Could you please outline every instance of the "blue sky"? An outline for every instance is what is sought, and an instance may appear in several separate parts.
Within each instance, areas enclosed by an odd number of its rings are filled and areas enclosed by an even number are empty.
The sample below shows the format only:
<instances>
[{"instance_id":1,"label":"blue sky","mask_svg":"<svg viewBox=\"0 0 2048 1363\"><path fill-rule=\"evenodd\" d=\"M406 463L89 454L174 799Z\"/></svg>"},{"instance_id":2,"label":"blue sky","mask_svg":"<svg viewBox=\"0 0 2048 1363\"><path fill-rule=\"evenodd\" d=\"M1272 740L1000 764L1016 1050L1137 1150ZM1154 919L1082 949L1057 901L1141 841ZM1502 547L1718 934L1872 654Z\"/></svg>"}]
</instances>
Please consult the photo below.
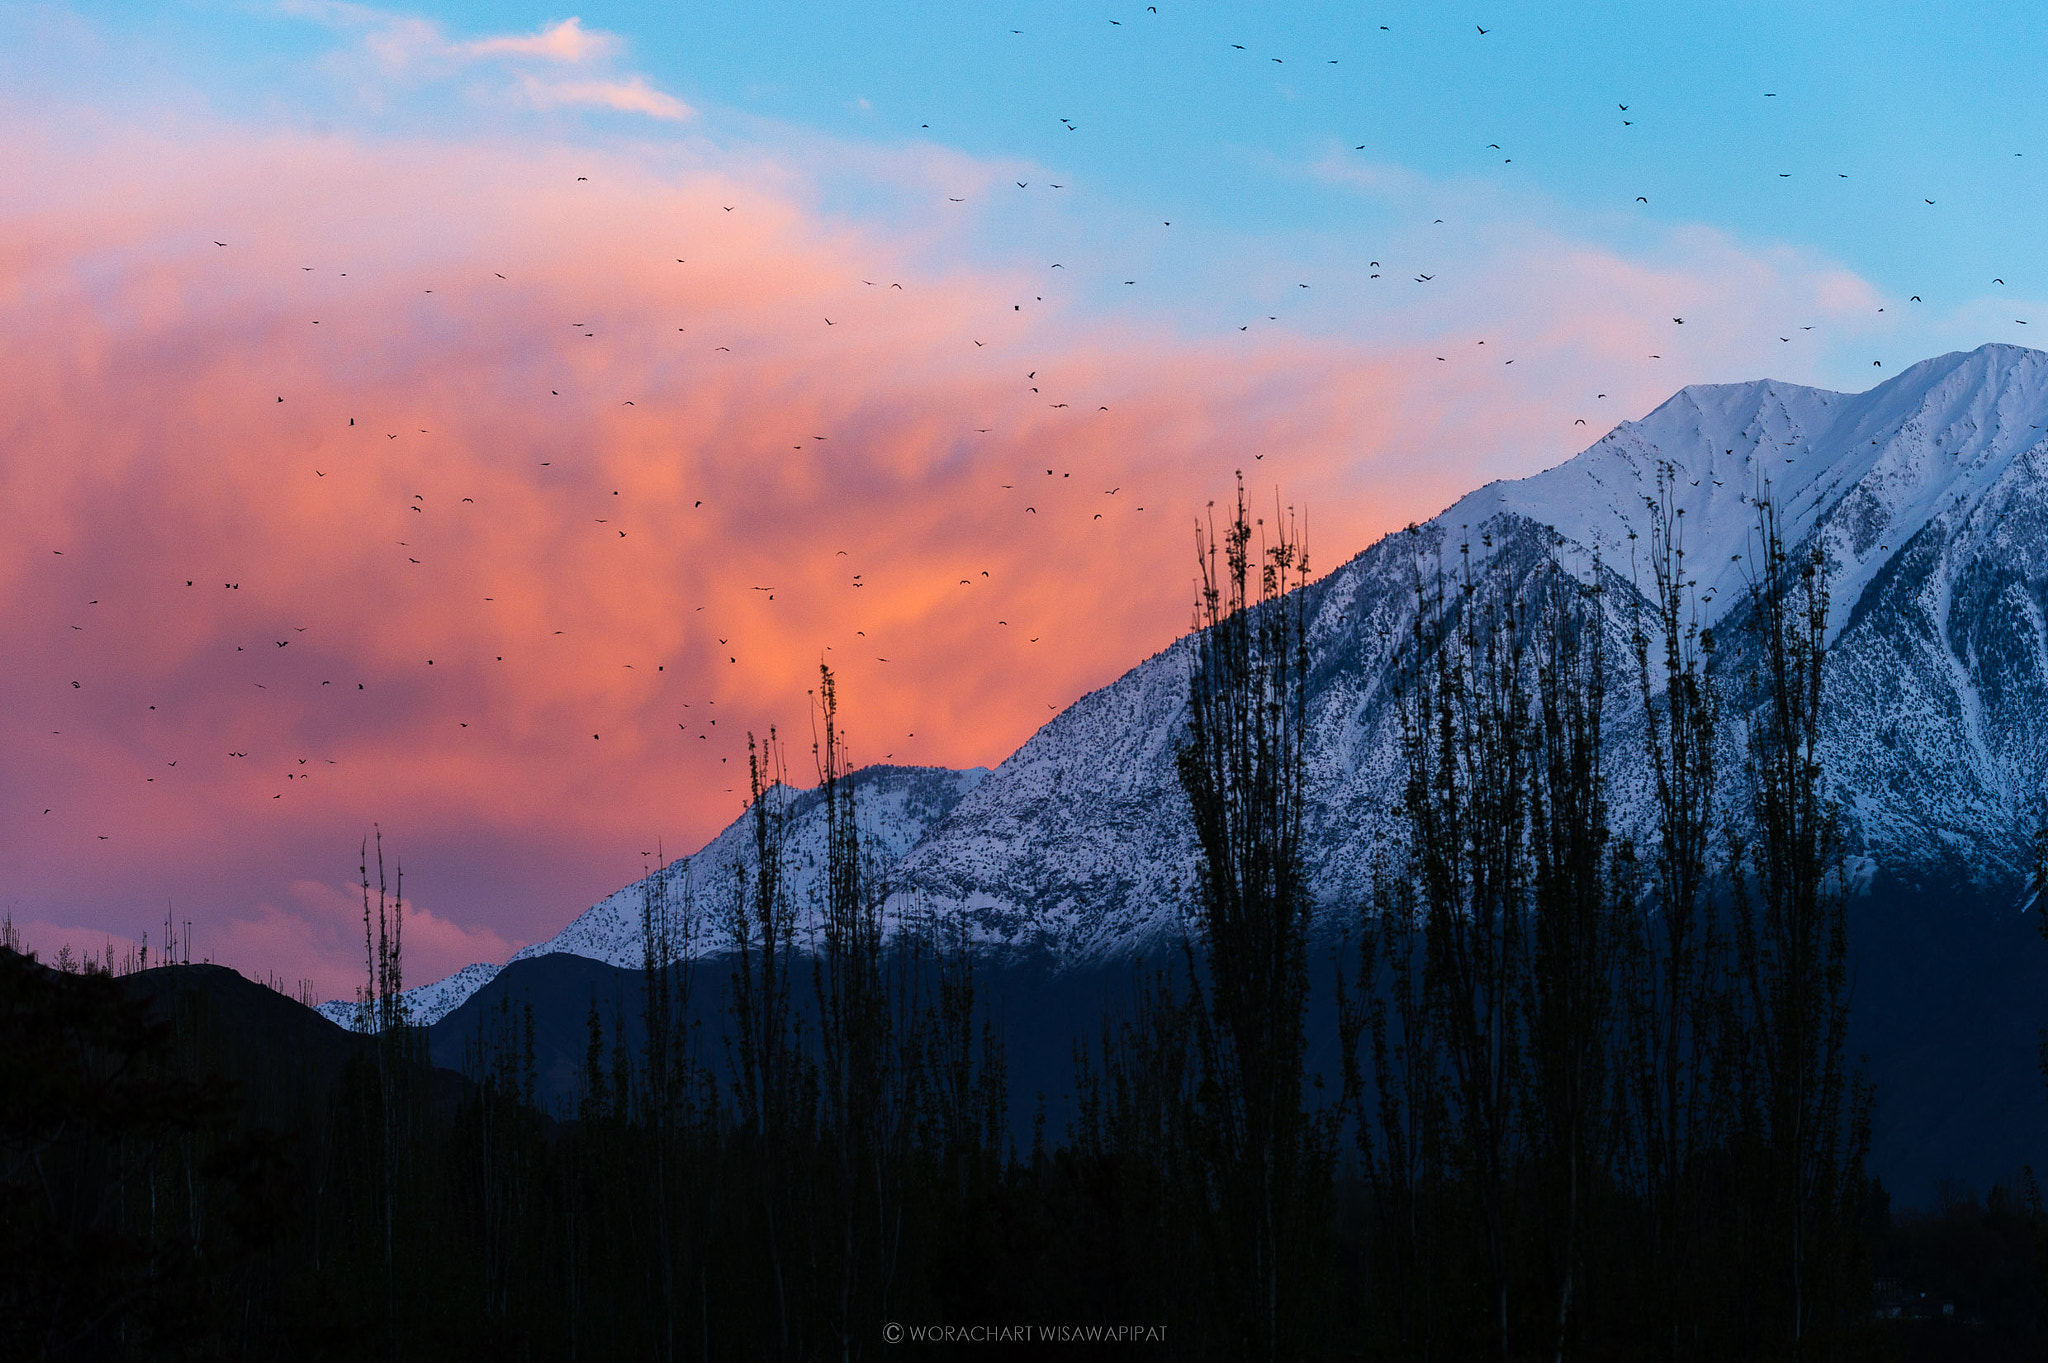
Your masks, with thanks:
<instances>
[{"instance_id":1,"label":"blue sky","mask_svg":"<svg viewBox=\"0 0 2048 1363\"><path fill-rule=\"evenodd\" d=\"M1670 230L1706 226L1752 249L1791 248L1855 271L1902 311L1868 342L1813 345L1786 363L1792 377L1856 385L1874 357L1896 364L1942 348L2030 336L2016 320L2042 291L2040 224L2048 219L2048 148L2037 59L2048 46L2048 11L2020 6L1838 5L973 5L838 4L596 5L572 11L584 29L617 36L614 64L688 104L696 116L673 130L632 114L580 114L576 137L707 139L780 149L935 145L987 163L1033 167L1081 203L1057 224L985 224L974 249L989 253L1072 240L1129 262L1168 262L1146 304L1164 317L1247 301L1244 266L1338 270L1352 257L1424 259L1419 227L1527 224L1650 257ZM450 40L542 31L571 13L502 3L371 10L340 5L183 4L75 6L94 38L91 55L30 41L10 62L22 81L42 75L69 100L184 100L242 121L335 126L379 137L515 128L531 116L493 101L486 84L422 75L371 83L347 54L364 29L396 18L436 24ZM856 215L883 211L875 184L819 176L825 203ZM1402 193L1363 192L1322 172L1341 162L1402 180ZM1397 324L1297 307L1296 325L1352 331ZM16 28L57 30L49 9L17 9ZM1172 247L1148 227L1155 218L1180 229Z\"/></svg>"}]
</instances>

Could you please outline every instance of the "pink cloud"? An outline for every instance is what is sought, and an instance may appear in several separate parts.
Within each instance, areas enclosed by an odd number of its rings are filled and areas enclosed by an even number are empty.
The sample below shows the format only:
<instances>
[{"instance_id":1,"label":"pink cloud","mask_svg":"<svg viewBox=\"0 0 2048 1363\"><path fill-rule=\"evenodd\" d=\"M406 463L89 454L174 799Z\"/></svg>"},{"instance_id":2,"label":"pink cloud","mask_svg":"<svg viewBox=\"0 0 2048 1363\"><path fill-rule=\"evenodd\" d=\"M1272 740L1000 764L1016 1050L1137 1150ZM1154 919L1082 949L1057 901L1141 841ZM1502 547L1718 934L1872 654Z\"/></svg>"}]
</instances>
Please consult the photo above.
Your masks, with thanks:
<instances>
[{"instance_id":1,"label":"pink cloud","mask_svg":"<svg viewBox=\"0 0 2048 1363\"><path fill-rule=\"evenodd\" d=\"M49 964L58 964L67 948L71 959L122 969L138 963L157 964L185 953L188 939L190 960L235 965L249 975L297 996L303 990L318 999L349 998L369 975L360 887L294 879L282 887L283 894L223 914L169 905L153 922L130 933L112 933L100 927L33 918L10 925L23 946ZM430 982L472 963L502 961L524 944L484 927L463 927L408 898L403 910L403 958L408 986ZM163 912L171 915L171 932L167 937Z\"/></svg>"},{"instance_id":2,"label":"pink cloud","mask_svg":"<svg viewBox=\"0 0 2048 1363\"><path fill-rule=\"evenodd\" d=\"M439 22L417 15L331 0L286 0L285 12L336 29L360 34L360 50L379 81L445 78L486 63L512 67L517 75L513 89L525 104L544 111L568 107L598 107L674 121L689 118L694 112L680 100L653 87L643 75L632 74L569 80L542 79L528 70L535 62L590 69L621 53L626 45L616 34L584 28L580 19L572 16L528 34L498 34L463 40L451 38ZM356 64L355 54L345 48L329 55L328 65L343 68ZM364 92L374 100L374 88Z\"/></svg>"},{"instance_id":3,"label":"pink cloud","mask_svg":"<svg viewBox=\"0 0 2048 1363\"><path fill-rule=\"evenodd\" d=\"M471 57L533 57L570 64L590 62L613 54L621 45L616 35L582 28L580 19L573 16L529 35L498 35L472 40L454 45L456 51Z\"/></svg>"},{"instance_id":4,"label":"pink cloud","mask_svg":"<svg viewBox=\"0 0 2048 1363\"><path fill-rule=\"evenodd\" d=\"M543 81L528 76L522 80L521 87L527 99L534 107L544 110L567 106L591 106L644 114L661 119L682 120L691 117L694 111L681 101L651 87L644 78L636 77L624 80L602 81Z\"/></svg>"},{"instance_id":5,"label":"pink cloud","mask_svg":"<svg viewBox=\"0 0 2048 1363\"><path fill-rule=\"evenodd\" d=\"M859 760L996 763L1059 707L1171 641L1189 617L1193 516L1244 467L1257 491L1309 507L1321 569L1486 479L1553 462L1654 401L1688 376L1745 359L1741 338L1704 326L1646 362L1664 304L1721 289L1855 297L1834 275L1706 242L1650 265L1574 243L1478 254L1457 286L1470 318L1404 342L1303 337L1278 327L1197 337L1041 299L1042 265L932 264L931 230L827 217L789 172L741 155L261 136L221 127L156 133L124 127L71 147L24 135L0 156L11 183L39 187L0 228L0 286L11 365L0 376L0 495L19 531L0 547L0 722L13 759L0 778L0 867L35 916L139 934L167 894L199 908L223 960L345 993L361 952L346 886L357 840L376 821L406 850L417 982L547 933L640 870L643 851L691 849L739 811L748 730L803 734L819 661L837 670Z\"/></svg>"},{"instance_id":6,"label":"pink cloud","mask_svg":"<svg viewBox=\"0 0 2048 1363\"><path fill-rule=\"evenodd\" d=\"M294 990L303 978L319 998L348 998L369 977L360 887L338 886L300 879L287 884L278 901L266 900L226 919L195 927L195 950L221 962L291 962L297 972L288 977ZM428 983L475 961L502 961L521 945L487 928L458 926L408 897L403 912L403 954L407 985Z\"/></svg>"}]
</instances>

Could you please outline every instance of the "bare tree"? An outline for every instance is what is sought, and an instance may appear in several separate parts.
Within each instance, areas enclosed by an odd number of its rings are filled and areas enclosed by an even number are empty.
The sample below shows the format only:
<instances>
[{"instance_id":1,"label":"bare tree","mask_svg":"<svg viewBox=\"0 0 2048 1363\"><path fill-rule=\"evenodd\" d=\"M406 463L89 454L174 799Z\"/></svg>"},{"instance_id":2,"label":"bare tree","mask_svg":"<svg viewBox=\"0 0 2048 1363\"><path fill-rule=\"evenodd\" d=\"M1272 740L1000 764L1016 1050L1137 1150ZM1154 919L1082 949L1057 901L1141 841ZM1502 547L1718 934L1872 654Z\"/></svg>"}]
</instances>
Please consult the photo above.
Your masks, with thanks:
<instances>
[{"instance_id":1,"label":"bare tree","mask_svg":"<svg viewBox=\"0 0 2048 1363\"><path fill-rule=\"evenodd\" d=\"M796 914L787 894L782 863L787 823L786 780L781 750L772 727L764 745L749 734L749 771L754 860L751 872L738 866L726 921L735 956L730 976L730 1019L735 1033L738 1116L756 1166L779 1353L787 1356L798 1348L782 1235L789 1217L778 1217L787 1193L777 1176L796 1165L802 1056L794 1036L793 998Z\"/></svg>"},{"instance_id":2,"label":"bare tree","mask_svg":"<svg viewBox=\"0 0 2048 1363\"><path fill-rule=\"evenodd\" d=\"M1825 789L1820 737L1829 599L1829 566L1820 542L1795 555L1784 543L1781 516L1767 489L1757 499L1761 565L1751 577L1749 599L1754 671L1743 779L1752 829L1746 837L1730 833L1728 854L1742 1007L1735 1017L1745 1066L1741 1117L1759 1176L1748 1181L1777 1243L1766 1246L1784 1294L1785 1325L1794 1344L1832 1323L1825 1317L1849 1231L1844 1203L1860 1185L1866 1102L1862 1087L1851 1084L1844 1057L1849 999L1844 841L1838 808Z\"/></svg>"},{"instance_id":3,"label":"bare tree","mask_svg":"<svg viewBox=\"0 0 2048 1363\"><path fill-rule=\"evenodd\" d=\"M830 1169L833 1278L832 1323L843 1359L865 1352L888 1317L903 1226L904 1137L909 1133L913 1076L901 1062L914 1045L897 1024L884 954L883 904L887 889L862 849L856 797L838 718L836 682L830 667L821 666L817 701L822 730L814 744L826 823L826 866L822 939L813 974L818 1009L822 1120ZM902 971L895 994L916 990L915 971Z\"/></svg>"},{"instance_id":4,"label":"bare tree","mask_svg":"<svg viewBox=\"0 0 2048 1363\"><path fill-rule=\"evenodd\" d=\"M1646 890L1629 898L1629 923L1623 952L1625 1057L1618 1079L1628 1130L1627 1167L1649 1217L1653 1336L1668 1359L1684 1353L1685 1299L1694 1290L1702 1157L1725 1135L1720 1121L1728 1073L1712 1063L1719 1052L1716 1013L1725 981L1726 938L1715 915L1711 887L1720 696L1708 664L1713 656L1714 634L1700 626L1683 542L1683 509L1673 506L1673 469L1659 467L1656 498L1647 499L1651 619L1646 625L1638 608L1631 633L1637 686L1645 717L1644 753L1655 802Z\"/></svg>"},{"instance_id":5,"label":"bare tree","mask_svg":"<svg viewBox=\"0 0 2048 1363\"><path fill-rule=\"evenodd\" d=\"M1428 588L1417 572L1417 653L1425 676L1407 699L1403 720L1408 775L1403 801L1411 832L1411 869L1421 902L1427 999L1448 1084L1457 1161L1469 1170L1484 1251L1488 1330L1500 1359L1511 1355L1510 1248L1515 1141L1525 1087L1524 982L1528 945L1530 745L1525 624L1511 589L1474 580L1469 544L1461 546L1461 573L1448 587L1441 567Z\"/></svg>"},{"instance_id":6,"label":"bare tree","mask_svg":"<svg viewBox=\"0 0 2048 1363\"><path fill-rule=\"evenodd\" d=\"M1189 682L1188 731L1177 762L1200 854L1193 924L1207 958L1198 965L1189 946L1195 1039L1204 1077L1198 1089L1224 1240L1224 1282L1243 1285L1243 1348L1273 1358L1287 1351L1291 1296L1301 1279L1300 1247L1311 1212L1304 1179L1317 1157L1314 1133L1302 1107L1307 936L1312 900L1302 872L1303 758L1307 656L1302 586L1308 566L1293 518L1278 518L1257 551L1240 475L1235 511L1223 534L1197 523L1197 555L1201 578Z\"/></svg>"},{"instance_id":7,"label":"bare tree","mask_svg":"<svg viewBox=\"0 0 2048 1363\"><path fill-rule=\"evenodd\" d=\"M1529 806L1533 893L1524 1026L1528 1037L1531 1127L1554 1282L1553 1355L1562 1363L1585 1274L1581 1249L1594 1185L1612 1169L1609 1100L1622 892L1615 879L1608 818L1605 712L1608 682L1605 619L1599 600L1603 567L1596 557L1588 586L1553 563L1531 590L1536 682Z\"/></svg>"}]
</instances>

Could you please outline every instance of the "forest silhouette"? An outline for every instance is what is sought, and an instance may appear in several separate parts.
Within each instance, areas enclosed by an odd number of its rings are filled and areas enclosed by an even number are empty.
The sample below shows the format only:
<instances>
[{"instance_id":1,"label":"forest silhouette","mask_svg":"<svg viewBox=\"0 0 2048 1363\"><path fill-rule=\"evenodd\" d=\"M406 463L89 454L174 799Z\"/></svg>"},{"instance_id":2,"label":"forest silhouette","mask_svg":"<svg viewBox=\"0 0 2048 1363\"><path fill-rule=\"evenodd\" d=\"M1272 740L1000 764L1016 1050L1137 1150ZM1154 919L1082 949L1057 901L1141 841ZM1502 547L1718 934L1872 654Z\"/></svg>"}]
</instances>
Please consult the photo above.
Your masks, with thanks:
<instances>
[{"instance_id":1,"label":"forest silhouette","mask_svg":"<svg viewBox=\"0 0 2048 1363\"><path fill-rule=\"evenodd\" d=\"M785 872L787 749L775 732L750 745L749 863L710 901L649 880L634 1027L593 995L575 1102L547 1111L537 1086L534 1008L502 1000L473 1028L460 1071L436 1067L404 1000L402 879L387 890L381 840L362 849L365 979L352 1032L221 966L26 956L9 932L0 969L0 1353L19 1358L855 1359L1028 1345L1030 1357L1755 1359L2033 1356L2047 1218L2029 1172L1988 1196L1953 1189L1936 1212L1897 1216L1863 1166L1873 1094L1847 1053L1849 884L1840 814L1817 745L1829 595L1826 560L1786 546L1774 506L1759 501L1759 562L1746 605L1718 635L1696 628L1671 499L1651 506L1645 601L1618 633L1599 589L1552 560L1519 577L1417 563L1411 628L1396 656L1404 822L1335 956L1320 957L1303 854L1307 556L1291 517L1253 518L1240 488L1198 534L1200 581L1178 772L1198 858L1174 948L1150 961L1072 1055L1072 1120L1054 1130L1041 1093L1027 1141L968 921L893 886L865 835L832 673L820 668L812 745L828 837L815 904L792 894ZM1609 790L1629 763L1654 794L1653 826L1630 839L1610 825ZM1634 687L1651 720L1641 746L1617 747L1604 718L1615 690ZM1333 1074L1311 1067L1312 988L1331 991Z\"/></svg>"}]
</instances>

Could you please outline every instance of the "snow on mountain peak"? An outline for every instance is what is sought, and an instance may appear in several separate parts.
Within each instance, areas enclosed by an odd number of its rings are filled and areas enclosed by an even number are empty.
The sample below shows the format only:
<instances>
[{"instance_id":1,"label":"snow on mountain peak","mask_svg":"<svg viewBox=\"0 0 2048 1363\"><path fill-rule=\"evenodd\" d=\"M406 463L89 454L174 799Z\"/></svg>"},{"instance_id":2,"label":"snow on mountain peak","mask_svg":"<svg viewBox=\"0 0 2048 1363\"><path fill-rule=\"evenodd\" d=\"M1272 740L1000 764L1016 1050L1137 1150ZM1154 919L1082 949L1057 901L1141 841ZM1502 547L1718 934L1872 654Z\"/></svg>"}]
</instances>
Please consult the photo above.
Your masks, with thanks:
<instances>
[{"instance_id":1,"label":"snow on mountain peak","mask_svg":"<svg viewBox=\"0 0 2048 1363\"><path fill-rule=\"evenodd\" d=\"M1684 515L1682 543L1701 598L1702 624L1710 624L1741 601L1755 551L1756 497L1775 499L1789 544L1802 542L1823 518L1830 520L1826 546L1836 565L1834 629L1885 560L1939 514L1982 494L2017 456L2048 438L2048 353L2009 345L1987 345L1922 361L1865 393L1846 394L1774 381L1687 386L1641 420L1623 422L1578 456L1529 478L1495 482L1463 498L1435 519L1448 528L1477 527L1504 513L1527 517L1626 575L1631 567L1631 536L1647 537L1660 469L1670 469L1672 507Z\"/></svg>"},{"instance_id":2,"label":"snow on mountain peak","mask_svg":"<svg viewBox=\"0 0 2048 1363\"><path fill-rule=\"evenodd\" d=\"M1572 459L1529 477L1486 485L1411 533L1392 534L1304 589L1310 622L1309 872L1328 913L1354 910L1390 837L1399 782L1398 729L1387 684L1414 605L1414 577L1441 548L1469 546L1473 572L1528 573L1548 559L1585 575L1596 556L1611 575L1608 608L1623 618L1661 475L1666 476L1702 625L1714 625L1741 606L1754 564L1758 496L1774 500L1788 546L1819 545L1832 565L1832 636L1825 741L1861 856L1915 872L1942 863L1964 875L2007 876L2022 856L2019 806L2048 781L2048 353L1990 344L1920 362L1864 393L1846 394L1770 380L1686 387L1641 419L1621 423ZM1118 958L1177 935L1194 854L1173 765L1185 715L1185 639L1060 712L993 772L879 767L855 774L870 835L898 891L892 908L960 912L982 945L1072 962ZM750 835L743 817L693 857L655 872L698 906L701 950L719 950L736 870L750 864ZM643 881L623 889L514 959L566 951L625 966L639 963ZM803 904L822 873L822 814L816 792L790 792L790 892ZM480 965L422 992L419 1015L454 1007L497 969ZM1616 706L1641 710L1632 687L1618 687Z\"/></svg>"}]
</instances>

